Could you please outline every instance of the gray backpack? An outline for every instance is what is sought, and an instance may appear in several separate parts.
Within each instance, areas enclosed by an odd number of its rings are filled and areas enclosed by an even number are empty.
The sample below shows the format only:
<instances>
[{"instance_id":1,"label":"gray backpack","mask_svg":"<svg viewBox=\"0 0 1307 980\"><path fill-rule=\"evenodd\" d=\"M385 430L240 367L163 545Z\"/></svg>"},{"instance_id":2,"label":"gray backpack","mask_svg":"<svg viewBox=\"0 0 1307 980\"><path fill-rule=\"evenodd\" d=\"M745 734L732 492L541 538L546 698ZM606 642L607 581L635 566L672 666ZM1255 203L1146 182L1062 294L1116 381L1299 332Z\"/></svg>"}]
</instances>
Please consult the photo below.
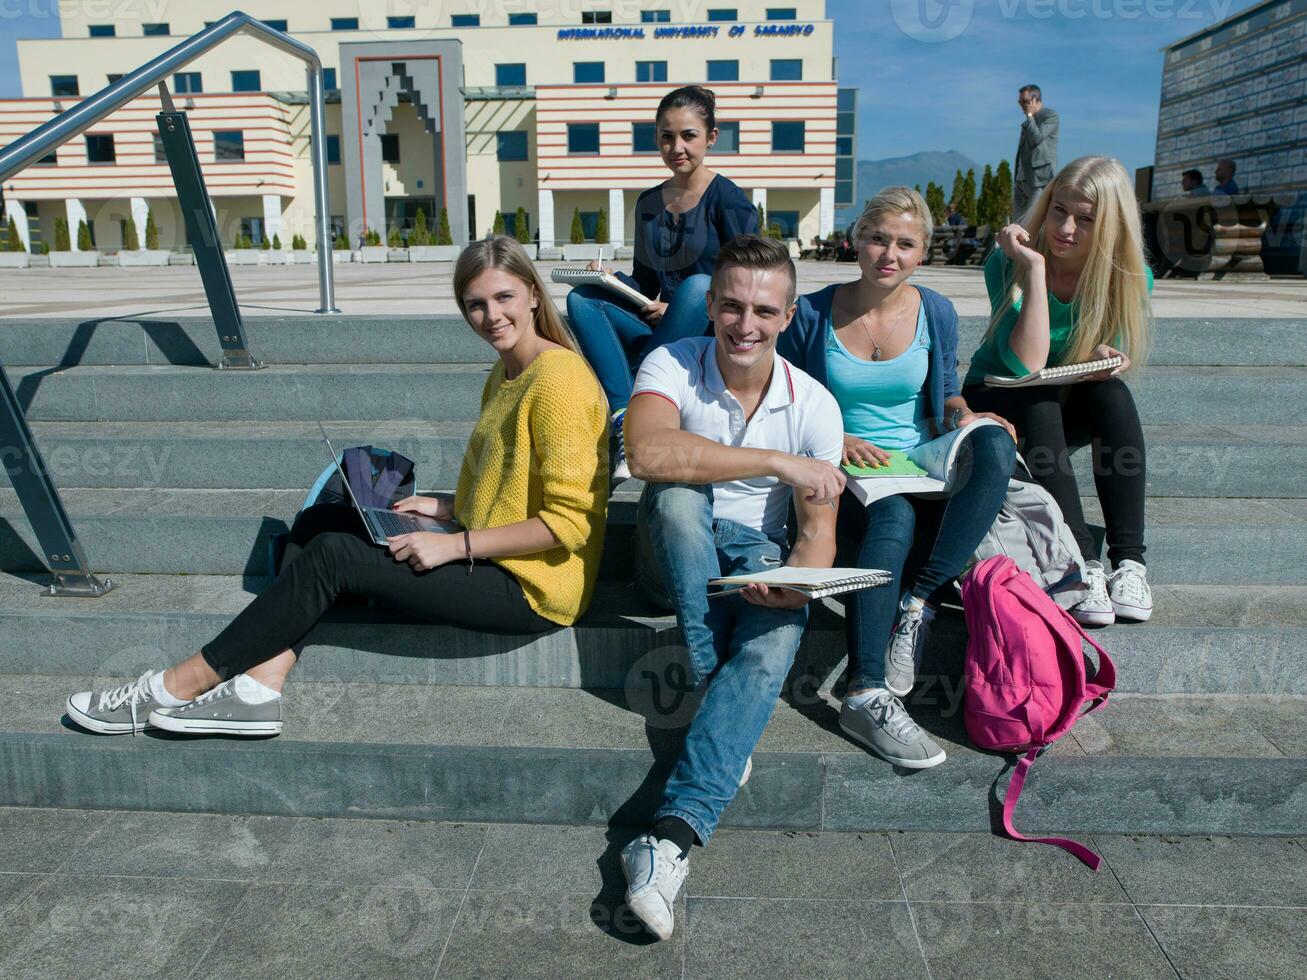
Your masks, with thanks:
<instances>
[{"instance_id":1,"label":"gray backpack","mask_svg":"<svg viewBox=\"0 0 1307 980\"><path fill-rule=\"evenodd\" d=\"M1023 461L1018 458L1018 470L1025 479L1010 478L1005 499L996 519L976 550L973 560L977 563L994 556L1006 556L1025 572L1062 608L1069 609L1084 599L1088 591L1084 583L1084 569L1079 548L1057 504L1048 491L1030 477Z\"/></svg>"}]
</instances>

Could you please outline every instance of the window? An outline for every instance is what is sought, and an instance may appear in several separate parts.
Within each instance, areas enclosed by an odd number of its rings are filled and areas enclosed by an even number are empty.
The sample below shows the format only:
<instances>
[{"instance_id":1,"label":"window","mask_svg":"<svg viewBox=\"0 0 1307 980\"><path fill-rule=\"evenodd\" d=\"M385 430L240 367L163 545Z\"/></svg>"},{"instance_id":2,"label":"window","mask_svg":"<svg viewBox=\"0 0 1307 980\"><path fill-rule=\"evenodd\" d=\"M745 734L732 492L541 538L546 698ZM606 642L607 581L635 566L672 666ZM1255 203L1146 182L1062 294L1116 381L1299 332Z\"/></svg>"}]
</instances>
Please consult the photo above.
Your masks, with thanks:
<instances>
[{"instance_id":1,"label":"window","mask_svg":"<svg viewBox=\"0 0 1307 980\"><path fill-rule=\"evenodd\" d=\"M796 8L766 8L766 19L774 21L779 20L795 20L797 16Z\"/></svg>"},{"instance_id":2,"label":"window","mask_svg":"<svg viewBox=\"0 0 1307 980\"><path fill-rule=\"evenodd\" d=\"M231 72L232 92L256 92L261 91L261 79L259 70L239 70Z\"/></svg>"},{"instance_id":3,"label":"window","mask_svg":"<svg viewBox=\"0 0 1307 980\"><path fill-rule=\"evenodd\" d=\"M51 93L54 97L68 96L79 96L79 84L77 75L50 75Z\"/></svg>"},{"instance_id":4,"label":"window","mask_svg":"<svg viewBox=\"0 0 1307 980\"><path fill-rule=\"evenodd\" d=\"M532 26L538 24L538 15L535 13L510 13L508 16L508 22L510 26Z\"/></svg>"},{"instance_id":5,"label":"window","mask_svg":"<svg viewBox=\"0 0 1307 980\"><path fill-rule=\"evenodd\" d=\"M203 93L201 73L197 72L183 72L173 75L173 91L177 94L184 94Z\"/></svg>"},{"instance_id":6,"label":"window","mask_svg":"<svg viewBox=\"0 0 1307 980\"><path fill-rule=\"evenodd\" d=\"M112 37L116 36L116 29L114 25L111 24L107 25L89 25L89 37Z\"/></svg>"},{"instance_id":7,"label":"window","mask_svg":"<svg viewBox=\"0 0 1307 980\"><path fill-rule=\"evenodd\" d=\"M772 151L778 153L803 153L805 149L805 139L806 123L802 121L772 122Z\"/></svg>"},{"instance_id":8,"label":"window","mask_svg":"<svg viewBox=\"0 0 1307 980\"><path fill-rule=\"evenodd\" d=\"M644 61L636 63L636 82L666 82L668 77L666 61Z\"/></svg>"},{"instance_id":9,"label":"window","mask_svg":"<svg viewBox=\"0 0 1307 980\"><path fill-rule=\"evenodd\" d=\"M739 142L740 126L739 122L718 122L719 136L712 149L713 154L736 154L740 152Z\"/></svg>"},{"instance_id":10,"label":"window","mask_svg":"<svg viewBox=\"0 0 1307 980\"><path fill-rule=\"evenodd\" d=\"M85 137L88 163L95 164L113 164L116 158L114 143L114 138L112 134L103 135L89 135Z\"/></svg>"},{"instance_id":11,"label":"window","mask_svg":"<svg viewBox=\"0 0 1307 980\"><path fill-rule=\"evenodd\" d=\"M263 219L259 217L240 218L240 228L241 234L256 246L261 246L264 242L263 231Z\"/></svg>"},{"instance_id":12,"label":"window","mask_svg":"<svg viewBox=\"0 0 1307 980\"><path fill-rule=\"evenodd\" d=\"M770 78L774 81L801 81L803 77L803 63L801 59L772 59Z\"/></svg>"},{"instance_id":13,"label":"window","mask_svg":"<svg viewBox=\"0 0 1307 980\"><path fill-rule=\"evenodd\" d=\"M215 162L239 162L245 160L243 131L218 131L214 133Z\"/></svg>"},{"instance_id":14,"label":"window","mask_svg":"<svg viewBox=\"0 0 1307 980\"><path fill-rule=\"evenodd\" d=\"M451 23L453 27L476 27L480 26L480 18L479 14L455 14L451 16Z\"/></svg>"},{"instance_id":15,"label":"window","mask_svg":"<svg viewBox=\"0 0 1307 980\"><path fill-rule=\"evenodd\" d=\"M356 17L342 17L338 18L330 18L331 31L351 31L359 29L359 19Z\"/></svg>"},{"instance_id":16,"label":"window","mask_svg":"<svg viewBox=\"0 0 1307 980\"><path fill-rule=\"evenodd\" d=\"M738 12L736 8L711 8L706 11L707 21L714 22L734 21L738 20Z\"/></svg>"},{"instance_id":17,"label":"window","mask_svg":"<svg viewBox=\"0 0 1307 980\"><path fill-rule=\"evenodd\" d=\"M769 225L778 226L783 238L797 238L799 225L799 211L781 211L767 210L767 220Z\"/></svg>"},{"instance_id":18,"label":"window","mask_svg":"<svg viewBox=\"0 0 1307 980\"><path fill-rule=\"evenodd\" d=\"M641 23L670 23L670 10L646 10L641 12Z\"/></svg>"},{"instance_id":19,"label":"window","mask_svg":"<svg viewBox=\"0 0 1307 980\"><path fill-rule=\"evenodd\" d=\"M336 68L323 68L323 88L328 91L335 90L339 88Z\"/></svg>"},{"instance_id":20,"label":"window","mask_svg":"<svg viewBox=\"0 0 1307 980\"><path fill-rule=\"evenodd\" d=\"M263 22L266 26L284 33L288 30L288 23L286 19L264 19Z\"/></svg>"},{"instance_id":21,"label":"window","mask_svg":"<svg viewBox=\"0 0 1307 980\"><path fill-rule=\"evenodd\" d=\"M837 91L837 111L856 111L856 98L857 90L844 88Z\"/></svg>"},{"instance_id":22,"label":"window","mask_svg":"<svg viewBox=\"0 0 1307 980\"><path fill-rule=\"evenodd\" d=\"M604 62L574 62L574 83L603 83L605 79L605 67Z\"/></svg>"},{"instance_id":23,"label":"window","mask_svg":"<svg viewBox=\"0 0 1307 980\"><path fill-rule=\"evenodd\" d=\"M582 18L582 24L611 24L613 15L611 11L583 11L581 16Z\"/></svg>"},{"instance_id":24,"label":"window","mask_svg":"<svg viewBox=\"0 0 1307 980\"><path fill-rule=\"evenodd\" d=\"M526 86L527 72L525 63L508 63L506 64L496 64L495 69L496 86Z\"/></svg>"},{"instance_id":25,"label":"window","mask_svg":"<svg viewBox=\"0 0 1307 980\"><path fill-rule=\"evenodd\" d=\"M385 133L380 135L382 157L383 162L395 164L400 163L399 138L398 134L389 133Z\"/></svg>"},{"instance_id":26,"label":"window","mask_svg":"<svg viewBox=\"0 0 1307 980\"><path fill-rule=\"evenodd\" d=\"M707 65L707 81L739 81L739 60L708 60Z\"/></svg>"},{"instance_id":27,"label":"window","mask_svg":"<svg viewBox=\"0 0 1307 980\"><path fill-rule=\"evenodd\" d=\"M106 77L108 84L112 85L124 77L122 73L108 73Z\"/></svg>"},{"instance_id":28,"label":"window","mask_svg":"<svg viewBox=\"0 0 1307 980\"><path fill-rule=\"evenodd\" d=\"M599 128L598 123L584 123L580 124L568 124L568 154L573 155L598 155L600 151Z\"/></svg>"},{"instance_id":29,"label":"window","mask_svg":"<svg viewBox=\"0 0 1307 980\"><path fill-rule=\"evenodd\" d=\"M836 159L836 177L837 183L841 181L852 181L854 174L853 168L855 161L851 158Z\"/></svg>"},{"instance_id":30,"label":"window","mask_svg":"<svg viewBox=\"0 0 1307 980\"><path fill-rule=\"evenodd\" d=\"M657 128L655 123L633 123L632 128L632 154L655 154L659 152L657 141Z\"/></svg>"},{"instance_id":31,"label":"window","mask_svg":"<svg viewBox=\"0 0 1307 980\"><path fill-rule=\"evenodd\" d=\"M588 241L595 241L598 229L598 218L599 216L597 211L581 211L580 215L583 231L584 238Z\"/></svg>"},{"instance_id":32,"label":"window","mask_svg":"<svg viewBox=\"0 0 1307 980\"><path fill-rule=\"evenodd\" d=\"M170 35L170 27L168 23L165 22L161 23L143 23L142 28L143 36L166 36Z\"/></svg>"},{"instance_id":33,"label":"window","mask_svg":"<svg viewBox=\"0 0 1307 980\"><path fill-rule=\"evenodd\" d=\"M523 130L501 132L497 134L497 159L501 162L521 162L529 160L528 147L528 133Z\"/></svg>"},{"instance_id":34,"label":"window","mask_svg":"<svg viewBox=\"0 0 1307 980\"><path fill-rule=\"evenodd\" d=\"M57 166L58 162L57 157L57 151L53 150L51 152L36 161L36 166Z\"/></svg>"},{"instance_id":35,"label":"window","mask_svg":"<svg viewBox=\"0 0 1307 980\"><path fill-rule=\"evenodd\" d=\"M326 155L328 164L341 164L341 144L339 135L328 134L326 137Z\"/></svg>"},{"instance_id":36,"label":"window","mask_svg":"<svg viewBox=\"0 0 1307 980\"><path fill-rule=\"evenodd\" d=\"M162 137L157 133L153 133L153 146L154 160L155 164L167 164L168 160Z\"/></svg>"},{"instance_id":37,"label":"window","mask_svg":"<svg viewBox=\"0 0 1307 980\"><path fill-rule=\"evenodd\" d=\"M852 156L853 152L853 141L852 137L837 137L836 142L836 156Z\"/></svg>"},{"instance_id":38,"label":"window","mask_svg":"<svg viewBox=\"0 0 1307 980\"><path fill-rule=\"evenodd\" d=\"M387 16L387 27L393 29L411 29L415 27L415 16Z\"/></svg>"}]
</instances>

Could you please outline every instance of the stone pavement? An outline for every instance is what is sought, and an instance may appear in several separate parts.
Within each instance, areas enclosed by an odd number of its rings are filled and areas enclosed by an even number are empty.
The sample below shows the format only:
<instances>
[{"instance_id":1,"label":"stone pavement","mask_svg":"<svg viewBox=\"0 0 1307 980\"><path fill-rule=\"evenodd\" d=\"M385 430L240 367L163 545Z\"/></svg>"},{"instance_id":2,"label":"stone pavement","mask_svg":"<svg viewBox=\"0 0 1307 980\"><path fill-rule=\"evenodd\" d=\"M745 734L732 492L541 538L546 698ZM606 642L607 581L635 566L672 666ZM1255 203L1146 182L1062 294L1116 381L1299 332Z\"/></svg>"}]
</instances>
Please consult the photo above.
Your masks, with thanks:
<instances>
[{"instance_id":1,"label":"stone pavement","mask_svg":"<svg viewBox=\"0 0 1307 980\"><path fill-rule=\"evenodd\" d=\"M179 266L154 269L130 268L0 270L0 317L88 316L107 317L165 313L171 316L207 315L208 310L196 268ZM337 306L347 315L457 314L451 286L452 264L402 264L336 265ZM1158 281L1154 291L1154 311L1158 317L1231 318L1307 317L1307 279L1287 278L1248 282ZM248 317L311 312L318 306L317 266L296 266L232 267L231 272L243 314ZM927 265L916 274L913 281L939 291L954 301L960 316L987 316L989 309L981 269ZM855 264L799 262L800 292L812 291L832 281L851 281L859 275ZM560 285L550 289L560 306L568 288ZM538 263L544 277L559 263Z\"/></svg>"},{"instance_id":2,"label":"stone pavement","mask_svg":"<svg viewBox=\"0 0 1307 980\"><path fill-rule=\"evenodd\" d=\"M624 907L617 854L632 832L624 829L0 808L0 974L8 979L66 977L274 978L595 977L969 977L1297 978L1307 975L1307 841L1282 838L1098 836L1084 839L1105 857L1096 874L1060 850L978 834L721 832L707 849L696 849L671 941L652 943Z\"/></svg>"}]
</instances>

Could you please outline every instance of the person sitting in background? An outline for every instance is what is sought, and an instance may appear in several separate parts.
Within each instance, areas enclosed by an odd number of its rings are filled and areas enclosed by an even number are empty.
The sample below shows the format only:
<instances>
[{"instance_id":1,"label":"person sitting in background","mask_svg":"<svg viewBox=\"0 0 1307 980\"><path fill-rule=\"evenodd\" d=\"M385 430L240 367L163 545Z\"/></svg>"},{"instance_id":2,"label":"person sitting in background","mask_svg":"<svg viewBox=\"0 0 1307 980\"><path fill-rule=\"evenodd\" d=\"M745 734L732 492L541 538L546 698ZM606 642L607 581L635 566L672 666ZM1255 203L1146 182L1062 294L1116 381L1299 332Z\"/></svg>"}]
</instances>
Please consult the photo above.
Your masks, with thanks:
<instances>
[{"instance_id":1,"label":"person sitting in background","mask_svg":"<svg viewBox=\"0 0 1307 980\"><path fill-rule=\"evenodd\" d=\"M1153 597L1146 579L1144 535L1146 476L1143 432L1131 390L1119 375L1145 360L1150 332L1152 273L1145 261L1138 206L1130 178L1119 161L1105 156L1081 157L1063 169L1035 203L1025 226L1016 223L1003 228L983 270L992 310L989 329L972 358L962 393L973 407L998 413L1014 423L1030 473L1054 496L1085 560L1089 595L1070 612L1082 625L1107 625L1119 618L1145 622L1153 612ZM1020 376L1048 367L1113 357L1121 356L1122 365L1090 375L1073 384L1005 388L985 386L985 375ZM1073 449L1091 445L1095 486L1103 513L1111 575L1103 568L1097 543L1089 531L1070 457Z\"/></svg>"},{"instance_id":2,"label":"person sitting in background","mask_svg":"<svg viewBox=\"0 0 1307 980\"><path fill-rule=\"evenodd\" d=\"M1196 169L1189 169L1182 172L1181 177L1181 185L1186 197L1201 197L1210 195L1210 189L1205 185L1202 173Z\"/></svg>"},{"instance_id":3,"label":"person sitting in background","mask_svg":"<svg viewBox=\"0 0 1307 980\"><path fill-rule=\"evenodd\" d=\"M670 91L661 101L655 117L657 148L672 177L638 196L635 209L633 276L617 275L653 301L642 309L599 286L584 286L573 289L566 298L567 313L581 350L594 369L607 396L612 420L612 477L614 482L630 478L623 443L623 419L631 394L633 374L645 357L658 348L681 338L705 335L708 325L705 297L720 247L736 236L758 232L758 211L737 185L706 167L704 159L718 137L713 92L698 86L687 86ZM601 264L593 261L588 268L601 269Z\"/></svg>"},{"instance_id":4,"label":"person sitting in background","mask_svg":"<svg viewBox=\"0 0 1307 980\"><path fill-rule=\"evenodd\" d=\"M1234 179L1237 167L1233 160L1223 159L1217 163L1215 170L1216 187L1214 189L1214 193L1232 196L1239 194L1240 189Z\"/></svg>"},{"instance_id":5,"label":"person sitting in background","mask_svg":"<svg viewBox=\"0 0 1307 980\"><path fill-rule=\"evenodd\" d=\"M413 532L390 537L385 548L376 546L353 507L324 504L302 510L291 531L288 558L277 578L201 651L162 672L148 671L134 682L109 691L75 693L67 699L67 715L81 727L102 734L132 733L147 726L188 733L263 736L279 734L284 723L283 687L308 633L340 595L364 598L423 621L503 634L535 634L574 623L588 606L595 587L605 531L607 414L602 392L560 318L534 265L516 240L501 236L471 243L458 258L453 278L455 300L469 325L499 356L484 385L479 416L468 441L454 497L415 496L395 503L394 510L462 523L463 533Z\"/></svg>"}]
</instances>

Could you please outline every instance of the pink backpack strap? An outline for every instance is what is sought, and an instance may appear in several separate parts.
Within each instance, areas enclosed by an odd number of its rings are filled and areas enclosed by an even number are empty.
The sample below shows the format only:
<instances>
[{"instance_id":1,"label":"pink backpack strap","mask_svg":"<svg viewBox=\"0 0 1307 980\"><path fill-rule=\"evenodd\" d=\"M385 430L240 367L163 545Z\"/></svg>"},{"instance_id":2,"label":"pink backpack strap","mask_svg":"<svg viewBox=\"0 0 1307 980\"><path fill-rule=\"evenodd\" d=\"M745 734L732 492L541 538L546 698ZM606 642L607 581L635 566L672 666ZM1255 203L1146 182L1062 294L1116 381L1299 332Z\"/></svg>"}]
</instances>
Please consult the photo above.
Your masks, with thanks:
<instances>
[{"instance_id":1,"label":"pink backpack strap","mask_svg":"<svg viewBox=\"0 0 1307 980\"><path fill-rule=\"evenodd\" d=\"M1010 838L1018 841L1044 843L1059 847L1071 853L1085 864L1092 870L1098 870L1101 862L1101 857L1080 843L1066 838L1050 837L1027 837L1016 830L1013 823L1014 813L1028 773L1040 750L1038 747L1031 749L1017 764L1010 780L1003 804L1003 829Z\"/></svg>"},{"instance_id":2,"label":"pink backpack strap","mask_svg":"<svg viewBox=\"0 0 1307 980\"><path fill-rule=\"evenodd\" d=\"M1092 703L1081 714L1082 716L1096 710L1105 704L1111 691L1115 689L1117 679L1115 665L1108 653L1094 638L1085 633L1078 623L1071 620L1084 640L1090 644L1097 653L1098 667L1092 681L1086 680L1085 687L1085 695Z\"/></svg>"}]
</instances>

